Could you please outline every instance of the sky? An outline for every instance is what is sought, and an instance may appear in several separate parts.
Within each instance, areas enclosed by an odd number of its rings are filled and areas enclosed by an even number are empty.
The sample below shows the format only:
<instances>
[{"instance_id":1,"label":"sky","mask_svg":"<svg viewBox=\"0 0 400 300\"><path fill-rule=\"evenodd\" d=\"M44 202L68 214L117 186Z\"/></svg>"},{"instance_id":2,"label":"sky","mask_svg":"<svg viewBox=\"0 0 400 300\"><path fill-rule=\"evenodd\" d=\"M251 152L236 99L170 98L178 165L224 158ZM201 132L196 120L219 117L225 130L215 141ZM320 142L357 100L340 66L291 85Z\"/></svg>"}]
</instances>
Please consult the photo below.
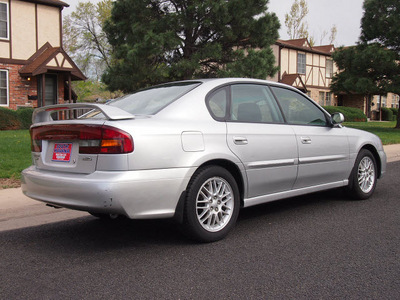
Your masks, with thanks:
<instances>
[{"instance_id":1,"label":"sky","mask_svg":"<svg viewBox=\"0 0 400 300\"><path fill-rule=\"evenodd\" d=\"M363 0L307 0L309 12L306 18L310 35L315 37L316 45L319 45L322 33L326 30L328 33L325 43L328 43L330 31L333 25L336 25L337 31L336 41L334 42L335 46L347 46L354 45L358 40L361 31L360 27L363 14ZM280 38L284 40L289 38L284 22L285 14L290 12L291 5L293 4L294 0L269 0L268 10L277 14L281 24L281 28L279 32Z\"/></svg>"},{"instance_id":2,"label":"sky","mask_svg":"<svg viewBox=\"0 0 400 300\"><path fill-rule=\"evenodd\" d=\"M363 12L363 0L307 0L309 12L306 18L310 35L314 37L317 45L320 45L320 39L325 29L328 33L324 44L328 43L329 34L333 25L336 25L337 31L335 46L347 46L354 45L358 40L360 33L360 25ZM294 0L269 0L268 11L273 12L278 16L281 24L281 29L279 30L280 38L284 40L289 38L286 32L286 28L284 24L284 15L289 12ZM76 5L81 0L62 0L71 6L63 9L63 14L69 14L74 10ZM96 3L100 0L90 0L90 2Z\"/></svg>"}]
</instances>

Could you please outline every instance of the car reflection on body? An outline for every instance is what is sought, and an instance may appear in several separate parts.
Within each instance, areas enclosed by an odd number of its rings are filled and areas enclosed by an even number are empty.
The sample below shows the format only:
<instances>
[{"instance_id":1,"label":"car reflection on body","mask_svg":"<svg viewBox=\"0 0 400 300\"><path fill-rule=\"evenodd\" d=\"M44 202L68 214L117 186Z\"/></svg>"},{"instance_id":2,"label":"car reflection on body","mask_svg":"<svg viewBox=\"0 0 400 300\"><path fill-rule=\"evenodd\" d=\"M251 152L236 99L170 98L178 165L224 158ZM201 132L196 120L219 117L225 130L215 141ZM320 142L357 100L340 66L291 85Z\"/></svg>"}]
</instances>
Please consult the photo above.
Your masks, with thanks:
<instances>
[{"instance_id":1,"label":"car reflection on body","mask_svg":"<svg viewBox=\"0 0 400 300\"><path fill-rule=\"evenodd\" d=\"M23 171L23 192L29 197L56 206L86 211L100 218L123 216L134 219L175 218L189 236L200 241L209 242L224 238L233 227L241 208L276 200L334 188L343 187L356 199L366 199L373 194L378 179L386 172L386 157L380 139L373 134L341 126L344 117L339 113L330 115L311 99L292 87L268 81L236 78L232 79L215 79L175 82L152 87L124 97L108 104L76 104L49 106L35 109L31 130L33 166ZM52 115L62 110L88 108L93 110L78 119L53 121Z\"/></svg>"}]
</instances>

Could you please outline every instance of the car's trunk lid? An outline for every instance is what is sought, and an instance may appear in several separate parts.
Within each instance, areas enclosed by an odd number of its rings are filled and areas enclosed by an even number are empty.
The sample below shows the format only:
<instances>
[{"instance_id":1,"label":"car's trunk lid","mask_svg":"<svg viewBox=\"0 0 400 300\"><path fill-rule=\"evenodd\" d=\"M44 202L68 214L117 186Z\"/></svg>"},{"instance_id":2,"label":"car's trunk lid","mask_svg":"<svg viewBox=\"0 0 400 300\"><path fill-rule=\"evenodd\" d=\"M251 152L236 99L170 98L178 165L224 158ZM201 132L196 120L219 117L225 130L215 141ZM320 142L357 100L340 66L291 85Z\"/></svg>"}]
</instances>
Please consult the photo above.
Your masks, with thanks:
<instances>
[{"instance_id":1,"label":"car's trunk lid","mask_svg":"<svg viewBox=\"0 0 400 300\"><path fill-rule=\"evenodd\" d=\"M98 160L99 154L123 154L133 152L133 141L131 136L127 133L115 127L104 125L107 120L112 120L133 119L134 116L118 108L111 108L105 105L79 104L69 104L44 107L36 110L33 116L34 125L31 128L31 136L32 154L33 162L38 169L76 173L91 173L95 171ZM71 115L71 110L86 108L98 110L102 117L90 118L84 118L73 120L54 121L51 115L55 113L60 116L60 111L70 110L62 116Z\"/></svg>"}]
</instances>

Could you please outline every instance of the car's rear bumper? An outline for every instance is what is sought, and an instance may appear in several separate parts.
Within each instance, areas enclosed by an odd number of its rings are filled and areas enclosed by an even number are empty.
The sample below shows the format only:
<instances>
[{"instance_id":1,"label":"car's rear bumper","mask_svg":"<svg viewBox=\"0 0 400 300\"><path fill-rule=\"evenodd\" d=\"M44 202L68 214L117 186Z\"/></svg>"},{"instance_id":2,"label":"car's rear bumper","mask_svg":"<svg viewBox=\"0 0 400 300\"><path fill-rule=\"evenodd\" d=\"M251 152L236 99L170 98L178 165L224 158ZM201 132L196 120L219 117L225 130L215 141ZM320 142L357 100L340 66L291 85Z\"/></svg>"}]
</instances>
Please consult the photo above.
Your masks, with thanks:
<instances>
[{"instance_id":1,"label":"car's rear bumper","mask_svg":"<svg viewBox=\"0 0 400 300\"><path fill-rule=\"evenodd\" d=\"M99 171L89 174L76 174L39 170L34 165L22 171L22 190L25 195L34 199L57 206L97 213L106 213L121 214L136 219L173 217L180 196L186 188L194 169L190 168L179 168L169 169L110 172Z\"/></svg>"}]
</instances>

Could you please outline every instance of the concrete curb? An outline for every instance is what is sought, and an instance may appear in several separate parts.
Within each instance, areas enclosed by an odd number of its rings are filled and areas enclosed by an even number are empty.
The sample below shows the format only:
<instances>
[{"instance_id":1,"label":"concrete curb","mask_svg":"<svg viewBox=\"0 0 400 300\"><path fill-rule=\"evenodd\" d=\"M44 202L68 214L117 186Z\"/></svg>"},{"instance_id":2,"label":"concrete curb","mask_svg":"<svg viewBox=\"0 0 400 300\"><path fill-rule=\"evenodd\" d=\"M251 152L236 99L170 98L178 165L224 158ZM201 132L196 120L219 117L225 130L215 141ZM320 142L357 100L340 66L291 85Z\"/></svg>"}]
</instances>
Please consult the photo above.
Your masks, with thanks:
<instances>
[{"instance_id":1,"label":"concrete curb","mask_svg":"<svg viewBox=\"0 0 400 300\"><path fill-rule=\"evenodd\" d=\"M391 145L385 145L384 148L385 152L387 156L387 162L391 162L398 161L400 160L400 144L395 144Z\"/></svg>"}]
</instances>

